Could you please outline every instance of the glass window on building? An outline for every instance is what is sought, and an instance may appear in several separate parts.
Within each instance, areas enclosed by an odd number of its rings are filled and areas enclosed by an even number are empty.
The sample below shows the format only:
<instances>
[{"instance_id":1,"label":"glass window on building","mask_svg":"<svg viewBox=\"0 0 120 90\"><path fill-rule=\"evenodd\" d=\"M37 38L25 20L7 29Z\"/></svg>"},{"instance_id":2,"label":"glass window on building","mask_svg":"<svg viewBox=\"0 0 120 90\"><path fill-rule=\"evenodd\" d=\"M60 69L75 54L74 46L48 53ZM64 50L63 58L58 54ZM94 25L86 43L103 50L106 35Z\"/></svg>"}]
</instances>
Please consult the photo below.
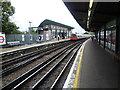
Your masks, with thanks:
<instances>
[{"instance_id":1,"label":"glass window on building","mask_svg":"<svg viewBox=\"0 0 120 90\"><path fill-rule=\"evenodd\" d=\"M55 30L52 30L52 36L55 36Z\"/></svg>"},{"instance_id":2,"label":"glass window on building","mask_svg":"<svg viewBox=\"0 0 120 90\"><path fill-rule=\"evenodd\" d=\"M60 35L60 30L57 30L57 35Z\"/></svg>"},{"instance_id":3,"label":"glass window on building","mask_svg":"<svg viewBox=\"0 0 120 90\"><path fill-rule=\"evenodd\" d=\"M64 31L65 37L66 39L67 37L67 31Z\"/></svg>"},{"instance_id":4,"label":"glass window on building","mask_svg":"<svg viewBox=\"0 0 120 90\"><path fill-rule=\"evenodd\" d=\"M106 28L109 30L106 30L106 48L108 48L113 51L115 51L116 39L116 20L115 19L109 22L108 23L106 26Z\"/></svg>"},{"instance_id":5,"label":"glass window on building","mask_svg":"<svg viewBox=\"0 0 120 90\"><path fill-rule=\"evenodd\" d=\"M106 30L106 47L110 49L111 47L111 30Z\"/></svg>"},{"instance_id":6,"label":"glass window on building","mask_svg":"<svg viewBox=\"0 0 120 90\"><path fill-rule=\"evenodd\" d=\"M53 29L53 27L55 26L51 25L51 29Z\"/></svg>"},{"instance_id":7,"label":"glass window on building","mask_svg":"<svg viewBox=\"0 0 120 90\"><path fill-rule=\"evenodd\" d=\"M69 38L72 33L72 31L69 31Z\"/></svg>"},{"instance_id":8,"label":"glass window on building","mask_svg":"<svg viewBox=\"0 0 120 90\"><path fill-rule=\"evenodd\" d=\"M115 28L111 28L111 29L106 31L106 47L113 51L115 51L115 47L116 39L116 29Z\"/></svg>"},{"instance_id":9,"label":"glass window on building","mask_svg":"<svg viewBox=\"0 0 120 90\"><path fill-rule=\"evenodd\" d=\"M116 30L117 29L113 28L111 34L111 48L114 52L115 51L115 47L116 39Z\"/></svg>"},{"instance_id":10,"label":"glass window on building","mask_svg":"<svg viewBox=\"0 0 120 90\"><path fill-rule=\"evenodd\" d=\"M103 29L100 33L100 43L103 47L104 43L104 33Z\"/></svg>"}]
</instances>

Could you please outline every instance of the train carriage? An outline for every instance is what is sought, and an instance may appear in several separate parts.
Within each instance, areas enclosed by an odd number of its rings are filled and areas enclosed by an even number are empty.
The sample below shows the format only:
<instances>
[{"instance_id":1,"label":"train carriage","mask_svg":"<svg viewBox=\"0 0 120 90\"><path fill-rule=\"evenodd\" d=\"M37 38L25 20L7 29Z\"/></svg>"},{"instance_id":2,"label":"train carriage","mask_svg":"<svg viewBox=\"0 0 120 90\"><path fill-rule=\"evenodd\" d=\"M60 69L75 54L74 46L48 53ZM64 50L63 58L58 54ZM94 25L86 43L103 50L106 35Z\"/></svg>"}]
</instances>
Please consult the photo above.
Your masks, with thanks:
<instances>
[{"instance_id":1,"label":"train carriage","mask_svg":"<svg viewBox=\"0 0 120 90\"><path fill-rule=\"evenodd\" d=\"M75 34L71 34L70 39L71 40L78 40L77 35Z\"/></svg>"},{"instance_id":2,"label":"train carriage","mask_svg":"<svg viewBox=\"0 0 120 90\"><path fill-rule=\"evenodd\" d=\"M76 40L83 39L91 37L91 35L84 35L86 34L82 35L72 34L71 33L70 40Z\"/></svg>"}]
</instances>

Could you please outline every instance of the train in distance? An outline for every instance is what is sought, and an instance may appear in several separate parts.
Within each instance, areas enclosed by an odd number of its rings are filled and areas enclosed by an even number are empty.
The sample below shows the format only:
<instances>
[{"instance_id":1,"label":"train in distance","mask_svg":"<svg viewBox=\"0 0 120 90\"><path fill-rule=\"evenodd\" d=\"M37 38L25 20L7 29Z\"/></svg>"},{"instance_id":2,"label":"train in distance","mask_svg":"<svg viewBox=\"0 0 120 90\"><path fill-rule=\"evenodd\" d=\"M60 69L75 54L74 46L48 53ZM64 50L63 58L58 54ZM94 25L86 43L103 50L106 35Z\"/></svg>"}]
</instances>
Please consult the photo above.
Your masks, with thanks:
<instances>
[{"instance_id":1,"label":"train in distance","mask_svg":"<svg viewBox=\"0 0 120 90\"><path fill-rule=\"evenodd\" d=\"M71 34L70 39L71 40L77 40L86 38L90 38L92 36L88 34L79 35L81 34Z\"/></svg>"}]
</instances>

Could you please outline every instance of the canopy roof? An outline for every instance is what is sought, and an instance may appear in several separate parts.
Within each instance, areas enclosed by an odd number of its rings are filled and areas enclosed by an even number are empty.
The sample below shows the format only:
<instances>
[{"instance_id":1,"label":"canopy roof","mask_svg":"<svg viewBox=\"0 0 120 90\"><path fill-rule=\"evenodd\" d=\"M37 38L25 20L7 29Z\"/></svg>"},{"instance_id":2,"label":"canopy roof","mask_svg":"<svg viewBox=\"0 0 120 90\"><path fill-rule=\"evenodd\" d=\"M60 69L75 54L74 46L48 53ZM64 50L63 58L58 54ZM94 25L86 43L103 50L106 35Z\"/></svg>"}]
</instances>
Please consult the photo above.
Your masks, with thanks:
<instances>
[{"instance_id":1,"label":"canopy roof","mask_svg":"<svg viewBox=\"0 0 120 90\"><path fill-rule=\"evenodd\" d=\"M108 22L112 20L112 19L116 19L119 15L120 17L120 2L93 2L92 8L89 7L89 2L64 2L64 3L73 16L81 27L85 29L87 31L92 31L97 30L107 23ZM90 16L88 13L90 10Z\"/></svg>"},{"instance_id":2,"label":"canopy roof","mask_svg":"<svg viewBox=\"0 0 120 90\"><path fill-rule=\"evenodd\" d=\"M46 19L38 26L40 27L44 27L42 26L51 24L60 26L65 27L70 29L74 29L75 28L70 26L63 24L50 20Z\"/></svg>"}]
</instances>

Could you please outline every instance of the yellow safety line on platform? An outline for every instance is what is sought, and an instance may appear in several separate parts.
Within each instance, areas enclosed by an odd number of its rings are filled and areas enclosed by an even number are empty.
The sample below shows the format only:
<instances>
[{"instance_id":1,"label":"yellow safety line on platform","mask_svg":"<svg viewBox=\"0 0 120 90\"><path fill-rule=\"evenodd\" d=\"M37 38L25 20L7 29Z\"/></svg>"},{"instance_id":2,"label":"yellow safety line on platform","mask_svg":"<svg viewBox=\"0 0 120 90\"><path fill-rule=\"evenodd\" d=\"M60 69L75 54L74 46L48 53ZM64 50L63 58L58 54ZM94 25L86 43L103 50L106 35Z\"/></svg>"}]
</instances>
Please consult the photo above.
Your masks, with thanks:
<instances>
[{"instance_id":1,"label":"yellow safety line on platform","mask_svg":"<svg viewBox=\"0 0 120 90\"><path fill-rule=\"evenodd\" d=\"M77 89L78 87L79 89L78 84L80 73L81 65L83 53L84 47L83 47L80 54L80 58L78 62L78 65L76 73L75 80L73 86L73 90Z\"/></svg>"}]
</instances>

